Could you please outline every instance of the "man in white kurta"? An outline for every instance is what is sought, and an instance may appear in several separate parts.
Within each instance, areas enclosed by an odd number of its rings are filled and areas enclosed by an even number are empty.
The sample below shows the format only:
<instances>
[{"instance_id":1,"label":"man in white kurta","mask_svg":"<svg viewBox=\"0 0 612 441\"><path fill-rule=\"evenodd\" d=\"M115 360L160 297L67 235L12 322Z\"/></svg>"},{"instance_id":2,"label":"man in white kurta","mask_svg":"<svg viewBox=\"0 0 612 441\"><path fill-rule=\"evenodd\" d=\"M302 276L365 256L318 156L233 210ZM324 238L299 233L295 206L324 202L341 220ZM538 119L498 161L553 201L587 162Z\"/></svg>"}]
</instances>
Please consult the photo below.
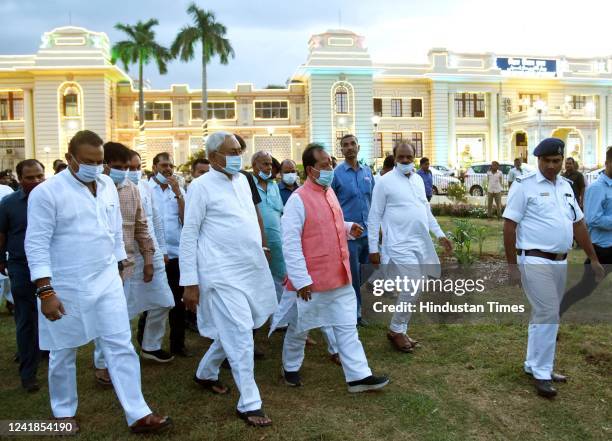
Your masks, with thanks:
<instances>
[{"instance_id":1,"label":"man in white kurta","mask_svg":"<svg viewBox=\"0 0 612 441\"><path fill-rule=\"evenodd\" d=\"M57 418L74 418L77 409L76 362L77 348L95 339L97 346L102 349L117 396L125 412L127 421L134 431L154 431L168 426L171 420L153 415L142 395L138 358L131 343L131 335L126 302L119 271L127 256L122 238L122 221L117 190L112 180L101 174L103 157L102 140L93 132L81 131L70 141L68 157L70 167L42 184L31 192L28 203L28 223L25 246L32 281L36 283L39 300L39 343L41 349L50 350L49 365L49 392L53 415Z\"/></svg>"},{"instance_id":2,"label":"man in white kurta","mask_svg":"<svg viewBox=\"0 0 612 441\"><path fill-rule=\"evenodd\" d=\"M369 238L370 260L373 264L385 264L387 278L394 278L399 275L417 279L427 275L436 277L440 275L439 260L429 232L431 231L448 252L452 247L433 215L426 197L423 179L414 171L414 147L407 143L399 143L394 149L396 165L394 169L381 177L374 189L368 221ZM411 352L417 343L408 337L407 333L410 311L394 313L387 336L397 350L404 352ZM407 304L415 301L418 294L403 290L398 297L398 303ZM373 233L382 230L382 247L379 246L378 235Z\"/></svg>"},{"instance_id":3,"label":"man in white kurta","mask_svg":"<svg viewBox=\"0 0 612 441\"><path fill-rule=\"evenodd\" d=\"M174 305L174 298L167 279L164 257L167 253L162 219L161 214L155 205L151 189L145 180L141 180L141 161L137 152L131 151L129 179L138 186L143 210L146 216L149 234L154 243L155 251L153 258L154 272L153 279L146 284L143 279L144 260L140 254L136 254L132 276L124 281L124 288L128 305L128 311L131 319L142 312L146 312L146 320L139 320L139 324L137 338L143 350L140 356L160 362L168 361L167 357L160 357L151 353L160 350L165 332L168 315L170 310Z\"/></svg>"},{"instance_id":4,"label":"man in white kurta","mask_svg":"<svg viewBox=\"0 0 612 441\"><path fill-rule=\"evenodd\" d=\"M357 332L356 306L357 302L351 278L347 237L359 237L364 229L354 222L345 222L339 202L330 186L333 178L330 155L318 144L309 144L303 154L303 162L308 178L304 185L290 196L285 206L282 221L283 252L289 279L278 310L274 317L270 333L281 323L288 322L289 326L285 335L283 350L283 373L287 386L301 386L300 370L304 357L304 348L309 329L325 327L334 336L349 392L359 392L383 388L389 381L386 376L373 377Z\"/></svg>"},{"instance_id":5,"label":"man in white kurta","mask_svg":"<svg viewBox=\"0 0 612 441\"><path fill-rule=\"evenodd\" d=\"M239 171L241 167L240 147L233 135L217 131L207 140L207 152L212 164L210 172L196 179L190 184L179 254L181 283L185 287L184 302L192 310L197 303L197 320L200 334L214 340L198 366L195 381L218 393L227 390L218 383L219 368L224 359L228 359L240 396L237 408L240 416L252 425L268 425L272 422L262 413L262 403L254 376L254 346L252 330L261 327L276 309L277 303L274 285L262 245L262 238L248 182Z\"/></svg>"}]
</instances>

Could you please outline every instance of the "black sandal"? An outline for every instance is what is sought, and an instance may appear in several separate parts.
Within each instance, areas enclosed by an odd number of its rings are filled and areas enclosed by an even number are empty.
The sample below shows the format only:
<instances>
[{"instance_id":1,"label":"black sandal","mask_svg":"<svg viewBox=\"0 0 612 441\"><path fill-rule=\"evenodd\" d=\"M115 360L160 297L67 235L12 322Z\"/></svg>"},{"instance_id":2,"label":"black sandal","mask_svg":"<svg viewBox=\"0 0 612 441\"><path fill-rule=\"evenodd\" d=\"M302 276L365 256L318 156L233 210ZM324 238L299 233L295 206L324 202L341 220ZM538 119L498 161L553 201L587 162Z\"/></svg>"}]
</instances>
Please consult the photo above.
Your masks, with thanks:
<instances>
[{"instance_id":1,"label":"black sandal","mask_svg":"<svg viewBox=\"0 0 612 441\"><path fill-rule=\"evenodd\" d=\"M244 412L236 411L237 415L251 426L258 427L264 427L271 426L272 422L271 420L267 423L262 423L260 424L256 423L249 419L251 417L259 417L268 418L264 412L262 408L256 410Z\"/></svg>"},{"instance_id":2,"label":"black sandal","mask_svg":"<svg viewBox=\"0 0 612 441\"><path fill-rule=\"evenodd\" d=\"M201 379L194 375L194 381L205 389L210 391L215 394L220 395L224 395L230 393L230 387L225 385L219 380L213 380ZM221 388L225 389L225 392L220 392L214 389L216 388Z\"/></svg>"}]
</instances>

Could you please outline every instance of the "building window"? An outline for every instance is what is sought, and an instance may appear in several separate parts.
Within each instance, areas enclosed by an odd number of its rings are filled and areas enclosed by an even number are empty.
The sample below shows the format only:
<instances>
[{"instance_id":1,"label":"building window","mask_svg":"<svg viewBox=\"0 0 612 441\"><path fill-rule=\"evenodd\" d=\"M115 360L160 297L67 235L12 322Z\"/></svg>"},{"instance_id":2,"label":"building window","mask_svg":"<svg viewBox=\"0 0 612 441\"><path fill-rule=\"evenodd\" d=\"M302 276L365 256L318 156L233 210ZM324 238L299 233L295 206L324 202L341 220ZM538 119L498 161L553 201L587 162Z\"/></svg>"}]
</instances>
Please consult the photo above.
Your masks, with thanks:
<instances>
[{"instance_id":1,"label":"building window","mask_svg":"<svg viewBox=\"0 0 612 441\"><path fill-rule=\"evenodd\" d=\"M519 96L519 112L527 111L531 107L532 107L535 102L542 99L540 94L520 93Z\"/></svg>"},{"instance_id":2,"label":"building window","mask_svg":"<svg viewBox=\"0 0 612 441\"><path fill-rule=\"evenodd\" d=\"M235 102L207 102L207 108L208 120L213 119L226 120L235 118ZM201 102L191 102L191 120L201 120Z\"/></svg>"},{"instance_id":3,"label":"building window","mask_svg":"<svg viewBox=\"0 0 612 441\"><path fill-rule=\"evenodd\" d=\"M167 102L145 102L144 117L145 121L171 121L172 115L171 103ZM138 106L137 108L136 106L135 119L138 120L139 116Z\"/></svg>"},{"instance_id":4,"label":"building window","mask_svg":"<svg viewBox=\"0 0 612 441\"><path fill-rule=\"evenodd\" d=\"M582 95L573 95L571 101L572 109L576 110L580 110L584 108L586 104L587 97Z\"/></svg>"},{"instance_id":5,"label":"building window","mask_svg":"<svg viewBox=\"0 0 612 441\"><path fill-rule=\"evenodd\" d=\"M374 98L373 101L373 114L378 116L382 116L382 99L380 98Z\"/></svg>"},{"instance_id":6,"label":"building window","mask_svg":"<svg viewBox=\"0 0 612 441\"><path fill-rule=\"evenodd\" d=\"M410 113L411 117L421 117L423 116L422 105L422 99L418 98L414 98L410 100L411 106Z\"/></svg>"},{"instance_id":7,"label":"building window","mask_svg":"<svg viewBox=\"0 0 612 441\"><path fill-rule=\"evenodd\" d=\"M391 116L394 117L401 117L402 115L402 100L400 99L391 99Z\"/></svg>"},{"instance_id":8,"label":"building window","mask_svg":"<svg viewBox=\"0 0 612 441\"><path fill-rule=\"evenodd\" d=\"M79 116L78 94L73 92L68 92L70 93L65 94L63 98L63 115L66 117L75 117Z\"/></svg>"},{"instance_id":9,"label":"building window","mask_svg":"<svg viewBox=\"0 0 612 441\"><path fill-rule=\"evenodd\" d=\"M337 130L336 133L336 139L334 151L333 157L334 156L337 158L342 158L343 156L341 149L341 141L342 137L349 133L348 131L344 130Z\"/></svg>"},{"instance_id":10,"label":"building window","mask_svg":"<svg viewBox=\"0 0 612 441\"><path fill-rule=\"evenodd\" d=\"M348 107L348 92L346 88L342 87L337 87L335 94L335 107L336 113L342 114L349 112Z\"/></svg>"},{"instance_id":11,"label":"building window","mask_svg":"<svg viewBox=\"0 0 612 441\"><path fill-rule=\"evenodd\" d=\"M255 118L262 119L288 119L288 101L260 101L255 103Z\"/></svg>"},{"instance_id":12,"label":"building window","mask_svg":"<svg viewBox=\"0 0 612 441\"><path fill-rule=\"evenodd\" d=\"M414 147L415 151L415 157L419 158L423 156L423 133L421 132L412 132L410 141Z\"/></svg>"},{"instance_id":13,"label":"building window","mask_svg":"<svg viewBox=\"0 0 612 441\"><path fill-rule=\"evenodd\" d=\"M379 152L379 157L382 158L384 157L383 146L383 136L382 132L376 132L375 134L375 138L374 142L375 150Z\"/></svg>"},{"instance_id":14,"label":"building window","mask_svg":"<svg viewBox=\"0 0 612 441\"><path fill-rule=\"evenodd\" d=\"M464 93L455 94L455 115L459 118L485 118L485 98L484 94Z\"/></svg>"},{"instance_id":15,"label":"building window","mask_svg":"<svg viewBox=\"0 0 612 441\"><path fill-rule=\"evenodd\" d=\"M395 147L397 143L403 140L402 133L397 132L393 132L391 135L392 147L393 149Z\"/></svg>"}]
</instances>

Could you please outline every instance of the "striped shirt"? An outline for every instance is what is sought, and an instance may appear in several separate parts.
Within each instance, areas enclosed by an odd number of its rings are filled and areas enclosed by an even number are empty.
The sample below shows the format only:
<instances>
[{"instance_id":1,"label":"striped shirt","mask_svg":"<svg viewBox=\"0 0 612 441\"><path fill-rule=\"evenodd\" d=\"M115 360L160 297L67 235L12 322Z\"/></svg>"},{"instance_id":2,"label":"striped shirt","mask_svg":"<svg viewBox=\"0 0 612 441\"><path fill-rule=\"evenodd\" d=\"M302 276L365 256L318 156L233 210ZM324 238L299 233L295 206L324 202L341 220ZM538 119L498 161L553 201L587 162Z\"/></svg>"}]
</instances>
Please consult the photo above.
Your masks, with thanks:
<instances>
[{"instance_id":1,"label":"striped shirt","mask_svg":"<svg viewBox=\"0 0 612 441\"><path fill-rule=\"evenodd\" d=\"M133 265L135 261L134 256L138 249L143 257L145 265L153 263L153 257L155 250L154 242L149 234L145 212L142 206L138 187L131 182L126 180L124 183L119 185L117 189L119 197L120 209L123 222L123 238L128 261Z\"/></svg>"}]
</instances>

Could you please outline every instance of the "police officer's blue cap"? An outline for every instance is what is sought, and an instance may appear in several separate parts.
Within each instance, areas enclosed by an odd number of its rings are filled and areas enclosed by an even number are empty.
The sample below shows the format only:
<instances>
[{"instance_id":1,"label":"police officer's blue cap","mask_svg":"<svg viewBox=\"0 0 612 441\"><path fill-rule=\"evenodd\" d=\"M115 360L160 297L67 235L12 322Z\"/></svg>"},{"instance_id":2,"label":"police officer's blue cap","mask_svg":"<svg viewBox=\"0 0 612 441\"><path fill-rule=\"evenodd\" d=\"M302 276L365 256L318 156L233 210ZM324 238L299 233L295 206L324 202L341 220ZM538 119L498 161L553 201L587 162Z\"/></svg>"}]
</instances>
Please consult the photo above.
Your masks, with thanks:
<instances>
[{"instance_id":1,"label":"police officer's blue cap","mask_svg":"<svg viewBox=\"0 0 612 441\"><path fill-rule=\"evenodd\" d=\"M533 151L533 155L537 157L544 156L564 155L564 141L558 138L554 138L550 137L552 138L547 138L541 141Z\"/></svg>"}]
</instances>

